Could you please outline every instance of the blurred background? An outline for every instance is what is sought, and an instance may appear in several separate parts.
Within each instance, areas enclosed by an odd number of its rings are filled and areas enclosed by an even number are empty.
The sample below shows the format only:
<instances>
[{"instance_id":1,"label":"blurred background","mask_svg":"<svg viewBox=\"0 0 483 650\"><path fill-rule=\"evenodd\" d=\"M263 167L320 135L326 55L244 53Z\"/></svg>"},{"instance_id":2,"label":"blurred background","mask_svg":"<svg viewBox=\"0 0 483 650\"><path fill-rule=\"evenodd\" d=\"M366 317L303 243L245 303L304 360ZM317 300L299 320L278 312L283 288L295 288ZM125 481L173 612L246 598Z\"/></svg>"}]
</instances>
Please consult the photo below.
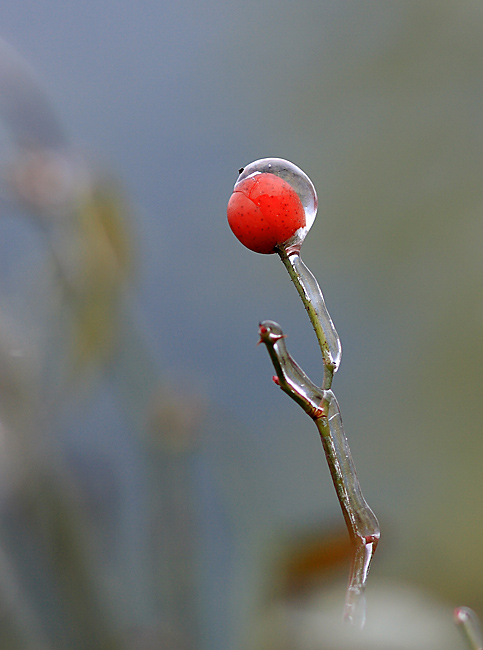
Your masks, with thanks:
<instances>
[{"instance_id":1,"label":"blurred background","mask_svg":"<svg viewBox=\"0 0 483 650\"><path fill-rule=\"evenodd\" d=\"M475 0L371 1L360 3L345 0L161 2L150 0L3 0L0 6L0 402L0 645L2 649L318 650L324 648L463 648L452 622L452 607L464 604L483 614L482 510L483 406L483 6ZM381 522L382 537L367 588L368 624L358 637L339 626L349 559L345 529L315 426L271 381L272 369L265 350L256 346L258 322L269 317L283 326L291 353L316 382L322 374L316 341L303 308L277 256L257 255L241 247L226 225L226 205L240 166L265 156L287 157L311 177L319 193L319 216L302 250L304 259L318 279L342 341L344 358L334 384L364 494Z\"/></svg>"}]
</instances>

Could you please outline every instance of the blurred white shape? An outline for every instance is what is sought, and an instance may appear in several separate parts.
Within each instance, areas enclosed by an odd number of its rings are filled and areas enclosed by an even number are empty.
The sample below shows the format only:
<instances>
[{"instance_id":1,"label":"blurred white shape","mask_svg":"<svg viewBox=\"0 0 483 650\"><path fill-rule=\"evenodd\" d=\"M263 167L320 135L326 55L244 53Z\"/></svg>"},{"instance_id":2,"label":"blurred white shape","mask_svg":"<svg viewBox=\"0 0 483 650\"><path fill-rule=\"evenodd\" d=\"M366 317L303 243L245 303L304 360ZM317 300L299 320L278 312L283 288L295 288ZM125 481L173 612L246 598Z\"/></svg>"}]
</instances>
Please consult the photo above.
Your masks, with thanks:
<instances>
[{"instance_id":1,"label":"blurred white shape","mask_svg":"<svg viewBox=\"0 0 483 650\"><path fill-rule=\"evenodd\" d=\"M260 647L266 650L464 650L465 646L453 622L451 607L439 603L430 596L414 587L398 583L373 580L367 594L367 620L363 630L357 630L341 621L340 600L344 587L341 585L320 590L306 600L280 603L271 610L263 624L264 639Z\"/></svg>"},{"instance_id":2,"label":"blurred white shape","mask_svg":"<svg viewBox=\"0 0 483 650\"><path fill-rule=\"evenodd\" d=\"M49 217L70 216L75 206L75 201L82 193L88 182L87 168L79 157L71 153L67 153L52 149L29 148L21 150L14 160L7 164L6 171L10 189L20 203L26 205L29 209Z\"/></svg>"}]
</instances>

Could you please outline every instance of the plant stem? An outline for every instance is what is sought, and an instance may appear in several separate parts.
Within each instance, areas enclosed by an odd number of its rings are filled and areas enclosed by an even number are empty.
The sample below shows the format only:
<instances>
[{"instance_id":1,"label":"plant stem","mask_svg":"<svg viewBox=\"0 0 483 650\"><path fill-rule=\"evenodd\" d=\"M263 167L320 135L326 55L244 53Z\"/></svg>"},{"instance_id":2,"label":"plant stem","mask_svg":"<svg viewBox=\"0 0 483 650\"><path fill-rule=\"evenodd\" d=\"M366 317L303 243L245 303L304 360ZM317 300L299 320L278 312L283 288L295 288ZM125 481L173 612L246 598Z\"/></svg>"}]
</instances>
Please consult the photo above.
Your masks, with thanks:
<instances>
[{"instance_id":1,"label":"plant stem","mask_svg":"<svg viewBox=\"0 0 483 650\"><path fill-rule=\"evenodd\" d=\"M343 426L338 403L331 389L334 372L338 369L341 357L340 340L326 306L324 298L316 279L300 258L300 245L290 246L280 246L277 251L300 295L316 334L322 354L324 372L322 388L317 386L291 357L285 345L285 337L279 325L269 320L260 324L260 341L265 343L277 375L274 380L314 421L318 429L337 495L353 546L353 554L343 618L359 627L363 626L365 617L364 590L373 556L380 536L379 525L377 519L365 500L362 493Z\"/></svg>"}]
</instances>

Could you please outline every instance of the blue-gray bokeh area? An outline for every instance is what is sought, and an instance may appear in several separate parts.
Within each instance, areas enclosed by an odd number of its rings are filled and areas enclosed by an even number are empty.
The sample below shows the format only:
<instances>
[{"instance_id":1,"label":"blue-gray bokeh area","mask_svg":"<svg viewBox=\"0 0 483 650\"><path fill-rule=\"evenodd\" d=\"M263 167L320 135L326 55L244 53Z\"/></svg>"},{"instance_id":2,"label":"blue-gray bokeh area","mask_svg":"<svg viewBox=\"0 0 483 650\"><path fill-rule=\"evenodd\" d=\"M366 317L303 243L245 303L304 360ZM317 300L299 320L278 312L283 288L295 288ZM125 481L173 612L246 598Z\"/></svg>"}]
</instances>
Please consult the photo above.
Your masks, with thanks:
<instances>
[{"instance_id":1,"label":"blue-gray bokeh area","mask_svg":"<svg viewBox=\"0 0 483 650\"><path fill-rule=\"evenodd\" d=\"M447 531L458 508L459 465L475 461L457 447L443 411L457 400L443 392L452 388L468 418L458 423L471 448L473 423L482 415L474 387L480 378L476 358L482 351L478 335L482 308L474 309L471 297L481 286L479 210L481 206L483 19L480 3L279 1L200 2L21 0L3 0L0 6L1 35L36 69L72 142L118 175L133 206L137 277L128 303L157 375L206 401L203 439L193 462L192 480L196 500L198 573L204 648L215 650L245 646L269 570L267 555L278 533L334 524L341 518L319 441L309 420L270 381L272 370L264 349L256 347L258 322L266 317L282 323L294 356L315 380L321 374L315 339L297 295L277 257L252 254L236 241L226 224L226 204L240 166L264 156L289 158L308 173L319 192L319 216L304 246L304 258L320 282L343 343L343 362L334 383L365 494L389 532L373 573L404 576L445 596L478 598L472 566L456 561L449 577L440 577L454 551ZM149 599L142 587L144 502L142 460L113 386L106 381L98 399L92 397L65 427L66 445L82 456L108 455L125 482L126 582L136 595L125 597L133 626L150 618ZM478 557L480 524L467 511L460 522L468 559ZM429 532L423 525L443 497L449 504ZM466 377L451 370L464 357ZM471 477L481 485L481 472L475 467ZM451 458L443 453L440 440L447 442ZM448 305L455 304L462 315L459 319ZM448 470L452 487L441 476Z\"/></svg>"}]
</instances>

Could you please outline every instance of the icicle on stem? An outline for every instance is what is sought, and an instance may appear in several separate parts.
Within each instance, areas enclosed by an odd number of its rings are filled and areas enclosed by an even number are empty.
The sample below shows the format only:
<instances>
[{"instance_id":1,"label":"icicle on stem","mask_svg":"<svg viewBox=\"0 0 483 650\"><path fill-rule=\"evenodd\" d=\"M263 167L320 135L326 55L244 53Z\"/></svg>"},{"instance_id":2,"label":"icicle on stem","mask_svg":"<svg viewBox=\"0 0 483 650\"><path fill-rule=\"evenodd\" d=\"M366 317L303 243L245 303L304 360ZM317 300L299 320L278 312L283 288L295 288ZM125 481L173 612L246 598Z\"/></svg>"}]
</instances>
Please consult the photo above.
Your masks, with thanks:
<instances>
[{"instance_id":1,"label":"icicle on stem","mask_svg":"<svg viewBox=\"0 0 483 650\"><path fill-rule=\"evenodd\" d=\"M326 306L322 292L315 277L304 263L300 255L300 245L285 248L282 244L277 251L293 282L303 302L317 337L322 354L324 369L323 388L327 389L331 387L333 376L340 364L342 351L339 337Z\"/></svg>"},{"instance_id":2,"label":"icicle on stem","mask_svg":"<svg viewBox=\"0 0 483 650\"><path fill-rule=\"evenodd\" d=\"M454 618L455 622L462 630L471 650L483 650L483 638L478 618L474 611L467 607L459 607L454 610Z\"/></svg>"},{"instance_id":3,"label":"icicle on stem","mask_svg":"<svg viewBox=\"0 0 483 650\"><path fill-rule=\"evenodd\" d=\"M328 416L314 419L320 435L334 484L353 546L353 553L344 612L344 618L358 627L362 627L365 619L365 607L364 590L370 567L380 536L379 524L372 510L364 499L342 422L339 405L334 394L330 391L331 395L328 410Z\"/></svg>"}]
</instances>

